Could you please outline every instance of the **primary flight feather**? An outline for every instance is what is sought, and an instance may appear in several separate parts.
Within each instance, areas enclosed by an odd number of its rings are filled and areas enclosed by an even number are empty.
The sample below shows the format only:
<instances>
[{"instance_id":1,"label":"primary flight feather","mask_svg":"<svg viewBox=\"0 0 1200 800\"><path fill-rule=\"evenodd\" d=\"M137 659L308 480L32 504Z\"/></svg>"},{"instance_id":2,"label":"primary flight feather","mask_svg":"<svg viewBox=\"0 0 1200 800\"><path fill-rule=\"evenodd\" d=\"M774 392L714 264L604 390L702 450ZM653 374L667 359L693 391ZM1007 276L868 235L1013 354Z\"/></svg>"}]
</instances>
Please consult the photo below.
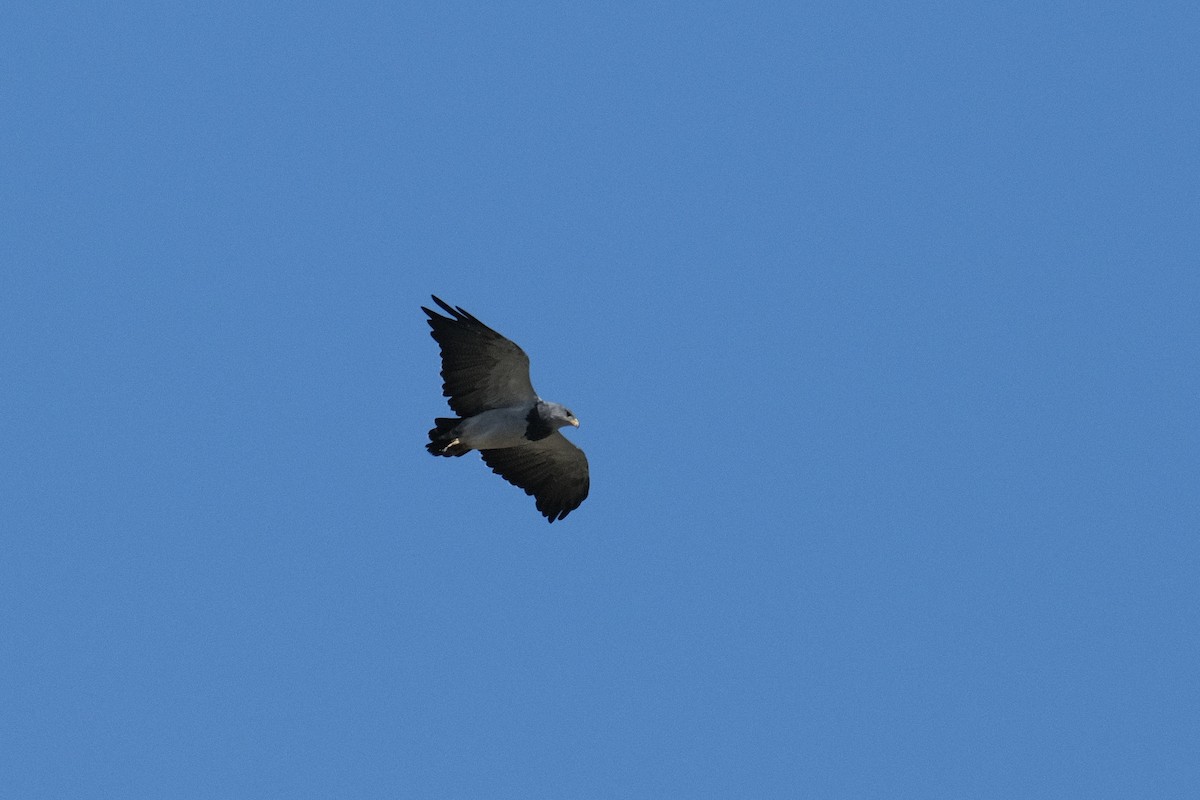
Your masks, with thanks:
<instances>
[{"instance_id":1,"label":"primary flight feather","mask_svg":"<svg viewBox=\"0 0 1200 800\"><path fill-rule=\"evenodd\" d=\"M426 449L435 456L460 456L475 449L494 472L535 498L537 509L551 522L562 519L581 504L589 492L588 463L585 454L557 431L564 426L579 427L578 419L564 406L542 400L533 389L529 374L529 358L521 348L459 307L452 307L434 295L432 299L448 316L422 307L441 351L443 392L457 418L436 418Z\"/></svg>"}]
</instances>

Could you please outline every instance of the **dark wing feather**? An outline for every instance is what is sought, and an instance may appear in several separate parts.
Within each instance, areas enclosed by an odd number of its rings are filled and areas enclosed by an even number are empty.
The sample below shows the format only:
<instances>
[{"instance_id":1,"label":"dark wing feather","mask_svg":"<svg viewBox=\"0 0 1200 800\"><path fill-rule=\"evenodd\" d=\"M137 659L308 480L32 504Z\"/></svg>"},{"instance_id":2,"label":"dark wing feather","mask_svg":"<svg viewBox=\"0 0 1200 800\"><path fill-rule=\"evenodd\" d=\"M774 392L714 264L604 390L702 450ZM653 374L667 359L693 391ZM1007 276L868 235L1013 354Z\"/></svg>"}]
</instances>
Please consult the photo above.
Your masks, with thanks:
<instances>
[{"instance_id":1,"label":"dark wing feather","mask_svg":"<svg viewBox=\"0 0 1200 800\"><path fill-rule=\"evenodd\" d=\"M452 307L434 295L433 300L451 316L446 317L424 307L433 336L440 346L443 366L441 373L444 380L443 391L452 409L461 417L470 417L483 411L535 402L536 396L529 377L529 359L521 348L474 317L460 307Z\"/></svg>"},{"instance_id":2,"label":"dark wing feather","mask_svg":"<svg viewBox=\"0 0 1200 800\"><path fill-rule=\"evenodd\" d=\"M480 451L482 458L494 472L536 499L536 508L552 522L564 518L581 504L588 495L590 484L587 458L583 452L556 431L547 437L525 446Z\"/></svg>"}]
</instances>

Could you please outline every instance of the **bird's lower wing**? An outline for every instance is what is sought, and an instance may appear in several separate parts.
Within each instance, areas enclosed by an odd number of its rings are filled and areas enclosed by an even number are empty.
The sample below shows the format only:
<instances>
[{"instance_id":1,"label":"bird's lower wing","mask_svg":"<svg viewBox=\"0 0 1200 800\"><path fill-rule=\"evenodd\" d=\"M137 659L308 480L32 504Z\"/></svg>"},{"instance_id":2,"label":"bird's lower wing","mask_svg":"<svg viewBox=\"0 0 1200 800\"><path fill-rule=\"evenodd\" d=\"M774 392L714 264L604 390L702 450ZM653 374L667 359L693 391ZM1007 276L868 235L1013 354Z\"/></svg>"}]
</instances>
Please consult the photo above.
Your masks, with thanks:
<instances>
[{"instance_id":1,"label":"bird's lower wing","mask_svg":"<svg viewBox=\"0 0 1200 800\"><path fill-rule=\"evenodd\" d=\"M588 463L584 453L557 431L547 437L524 446L480 451L484 461L497 474L535 498L537 509L551 521L564 518L587 498L590 486Z\"/></svg>"}]
</instances>

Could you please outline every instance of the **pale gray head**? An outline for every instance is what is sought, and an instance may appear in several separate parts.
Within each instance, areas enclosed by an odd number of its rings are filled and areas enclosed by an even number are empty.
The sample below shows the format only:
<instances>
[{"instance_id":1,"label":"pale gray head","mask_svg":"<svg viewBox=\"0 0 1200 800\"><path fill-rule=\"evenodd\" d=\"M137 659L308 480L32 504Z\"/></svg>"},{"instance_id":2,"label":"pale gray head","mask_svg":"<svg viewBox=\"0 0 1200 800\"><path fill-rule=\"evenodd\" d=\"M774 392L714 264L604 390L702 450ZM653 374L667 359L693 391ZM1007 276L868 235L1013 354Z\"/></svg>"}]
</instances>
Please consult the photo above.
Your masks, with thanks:
<instances>
[{"instance_id":1,"label":"pale gray head","mask_svg":"<svg viewBox=\"0 0 1200 800\"><path fill-rule=\"evenodd\" d=\"M538 400L538 414L545 423L556 429L569 425L579 427L579 421L570 410L560 404Z\"/></svg>"}]
</instances>

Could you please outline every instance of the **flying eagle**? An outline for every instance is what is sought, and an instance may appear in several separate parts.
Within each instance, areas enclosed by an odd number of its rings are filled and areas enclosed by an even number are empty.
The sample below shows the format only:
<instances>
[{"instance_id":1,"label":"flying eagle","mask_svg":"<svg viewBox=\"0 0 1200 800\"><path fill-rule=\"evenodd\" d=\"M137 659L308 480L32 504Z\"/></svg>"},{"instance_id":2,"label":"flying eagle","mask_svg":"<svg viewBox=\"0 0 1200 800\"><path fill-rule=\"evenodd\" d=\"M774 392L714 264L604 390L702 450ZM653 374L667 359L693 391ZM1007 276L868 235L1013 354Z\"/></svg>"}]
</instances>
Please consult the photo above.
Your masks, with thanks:
<instances>
[{"instance_id":1,"label":"flying eagle","mask_svg":"<svg viewBox=\"0 0 1200 800\"><path fill-rule=\"evenodd\" d=\"M518 345L487 326L460 307L452 307L436 296L431 297L449 317L422 306L442 355L443 392L458 418L436 418L426 449L435 456L460 456L477 449L491 470L536 499L536 507L551 523L564 518L589 495L588 463L585 454L557 431L559 427L580 425L578 419L563 405L542 400L531 386L528 356Z\"/></svg>"}]
</instances>

